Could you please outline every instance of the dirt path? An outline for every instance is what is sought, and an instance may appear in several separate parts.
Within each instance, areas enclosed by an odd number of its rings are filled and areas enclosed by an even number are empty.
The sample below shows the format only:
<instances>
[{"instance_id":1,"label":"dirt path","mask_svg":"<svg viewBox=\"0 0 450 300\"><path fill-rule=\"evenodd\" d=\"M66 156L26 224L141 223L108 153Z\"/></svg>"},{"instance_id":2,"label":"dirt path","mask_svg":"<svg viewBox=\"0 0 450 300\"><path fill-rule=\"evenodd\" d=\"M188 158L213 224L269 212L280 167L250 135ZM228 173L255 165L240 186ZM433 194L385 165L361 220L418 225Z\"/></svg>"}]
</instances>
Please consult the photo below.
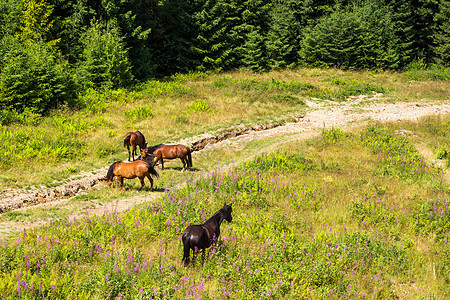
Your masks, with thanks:
<instances>
[{"instance_id":1,"label":"dirt path","mask_svg":"<svg viewBox=\"0 0 450 300\"><path fill-rule=\"evenodd\" d=\"M424 102L418 103L397 103L393 104L382 102L382 94L376 94L369 98L365 96L351 98L344 102L338 102L312 100L307 102L309 109L306 115L299 116L294 122L278 126L254 126L250 128L246 128L217 136L206 134L180 141L178 142L190 146L196 151L205 152L218 147L224 147L230 145L244 144L253 140L287 134L291 134L289 140L309 138L320 133L323 128L328 129L332 127L337 127L344 129L351 126L364 124L370 120L385 122L405 120L416 120L424 116L450 113L450 100L439 103ZM78 174L68 179L66 183L55 188L37 187L30 190L18 189L10 189L2 191L0 195L0 213L13 210L25 210L31 207L49 206L70 207L70 199L84 190L95 188L99 185L99 181L106 173L107 167L101 169ZM121 200L109 206L101 205L95 205L85 209L87 214L103 214L113 210L123 211L138 203L155 199L163 193L147 193L141 196L136 196ZM16 232L32 227L42 225L46 221L30 223L19 223L11 221L0 223L0 238L7 227ZM450 177L447 170L446 179ZM195 160L196 152L192 153Z\"/></svg>"}]
</instances>

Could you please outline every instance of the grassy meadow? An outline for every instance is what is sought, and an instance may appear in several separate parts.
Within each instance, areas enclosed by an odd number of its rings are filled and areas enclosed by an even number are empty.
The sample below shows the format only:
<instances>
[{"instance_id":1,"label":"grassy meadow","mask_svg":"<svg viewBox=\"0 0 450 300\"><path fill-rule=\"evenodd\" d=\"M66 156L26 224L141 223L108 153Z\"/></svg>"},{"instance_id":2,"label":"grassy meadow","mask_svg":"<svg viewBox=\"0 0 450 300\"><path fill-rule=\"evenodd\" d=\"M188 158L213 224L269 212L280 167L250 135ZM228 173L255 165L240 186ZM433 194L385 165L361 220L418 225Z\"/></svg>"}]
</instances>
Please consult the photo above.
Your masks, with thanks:
<instances>
[{"instance_id":1,"label":"grassy meadow","mask_svg":"<svg viewBox=\"0 0 450 300\"><path fill-rule=\"evenodd\" d=\"M0 296L6 299L279 299L443 299L450 297L450 210L450 187L446 171L450 168L450 114L409 121L382 124L375 123L345 131L339 128L324 130L315 138L300 140L278 137L250 142L241 149L214 149L194 160L194 170L182 173L177 169L165 169L155 184L163 191L157 200L139 204L124 212L110 210L99 216L81 213L75 219L47 211L1 214L0 220L40 219L50 212L53 218L48 224L14 234L0 241ZM122 144L125 131L141 130L150 144L175 141L206 133L218 133L246 124L284 122L307 110L304 99L345 101L348 96L379 92L385 95L380 101L411 101L419 105L423 101L448 101L449 82L431 79L427 74L351 72L316 69L299 70L258 74L243 73L178 75L166 81L148 82L132 91L90 92L82 96L86 104L77 110L58 111L47 117L25 117L21 123L2 128L1 187L27 187L33 185L55 185L80 171L101 167L128 156ZM201 223L222 207L224 202L233 203L233 222L223 222L218 245L186 266L181 263L182 252L181 233L187 225ZM137 180L128 180L128 191L106 187L88 192L72 200L82 206L97 201L111 203L136 194ZM278 144L277 150L265 151L274 144Z\"/></svg>"}]
</instances>

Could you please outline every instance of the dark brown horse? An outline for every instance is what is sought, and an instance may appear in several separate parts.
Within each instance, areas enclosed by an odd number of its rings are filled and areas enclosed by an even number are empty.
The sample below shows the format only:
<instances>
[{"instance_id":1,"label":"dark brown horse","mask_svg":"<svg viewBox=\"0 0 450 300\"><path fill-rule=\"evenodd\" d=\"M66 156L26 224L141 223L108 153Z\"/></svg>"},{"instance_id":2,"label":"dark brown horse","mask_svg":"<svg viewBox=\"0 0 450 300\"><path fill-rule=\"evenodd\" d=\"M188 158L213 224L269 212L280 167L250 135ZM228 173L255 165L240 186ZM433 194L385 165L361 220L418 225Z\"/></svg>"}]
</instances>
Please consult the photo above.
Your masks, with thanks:
<instances>
[{"instance_id":1,"label":"dark brown horse","mask_svg":"<svg viewBox=\"0 0 450 300\"><path fill-rule=\"evenodd\" d=\"M190 148L180 144L172 145L160 144L158 145L152 146L145 149L142 153L141 158L145 158L145 155L152 154L155 156L154 162L153 166L155 166L158 161L160 160L162 169L164 169L164 159L174 159L178 158L182 161L183 165L183 169L186 169L186 166L191 169L192 165L192 161L191 152Z\"/></svg>"},{"instance_id":2,"label":"dark brown horse","mask_svg":"<svg viewBox=\"0 0 450 300\"><path fill-rule=\"evenodd\" d=\"M113 163L110 167L108 171L105 179L108 183L109 187L113 183L114 177L117 177L121 187L123 187L123 178L132 179L138 177L140 181L141 185L139 192L144 186L144 178L147 177L151 184L151 191L153 191L153 181L151 175L159 178L159 175L150 163L140 160L131 162L123 161L118 161Z\"/></svg>"},{"instance_id":3,"label":"dark brown horse","mask_svg":"<svg viewBox=\"0 0 450 300\"><path fill-rule=\"evenodd\" d=\"M189 262L189 257L191 248L193 251L193 257L197 250L203 249L203 252L214 243L216 242L220 234L220 225L224 219L231 223L232 219L232 204L228 205L225 203L223 207L210 218L201 225L189 225L185 230L182 235L182 239L184 250L183 261Z\"/></svg>"},{"instance_id":4,"label":"dark brown horse","mask_svg":"<svg viewBox=\"0 0 450 300\"><path fill-rule=\"evenodd\" d=\"M140 150L144 149L148 146L147 145L144 135L139 131L135 131L137 132L128 132L124 140L124 147L128 147L127 148L129 155L128 161L130 161L130 155L132 155L134 162L134 155L137 155L136 149L138 145L140 149ZM131 154L130 151L130 145L132 148Z\"/></svg>"}]
</instances>

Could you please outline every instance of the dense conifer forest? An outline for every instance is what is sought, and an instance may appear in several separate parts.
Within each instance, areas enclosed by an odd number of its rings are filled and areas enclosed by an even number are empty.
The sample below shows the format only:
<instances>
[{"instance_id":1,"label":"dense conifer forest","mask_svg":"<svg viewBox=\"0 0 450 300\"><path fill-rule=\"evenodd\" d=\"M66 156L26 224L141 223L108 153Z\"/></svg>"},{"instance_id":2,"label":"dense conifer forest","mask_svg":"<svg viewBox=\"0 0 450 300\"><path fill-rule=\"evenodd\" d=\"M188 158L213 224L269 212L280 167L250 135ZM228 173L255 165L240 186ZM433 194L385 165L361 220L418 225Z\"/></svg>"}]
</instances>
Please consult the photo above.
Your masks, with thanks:
<instances>
[{"instance_id":1,"label":"dense conifer forest","mask_svg":"<svg viewBox=\"0 0 450 300\"><path fill-rule=\"evenodd\" d=\"M412 0L402 1L366 0L126 0L1 0L0 6L0 102L2 109L43 113L62 105L77 106L77 94L90 88L103 89L133 86L150 78L162 78L169 75L197 71L224 71L236 69L247 69L257 72L300 66L320 66L346 69L401 70L413 67L448 67L450 60L450 0Z\"/></svg>"}]
</instances>

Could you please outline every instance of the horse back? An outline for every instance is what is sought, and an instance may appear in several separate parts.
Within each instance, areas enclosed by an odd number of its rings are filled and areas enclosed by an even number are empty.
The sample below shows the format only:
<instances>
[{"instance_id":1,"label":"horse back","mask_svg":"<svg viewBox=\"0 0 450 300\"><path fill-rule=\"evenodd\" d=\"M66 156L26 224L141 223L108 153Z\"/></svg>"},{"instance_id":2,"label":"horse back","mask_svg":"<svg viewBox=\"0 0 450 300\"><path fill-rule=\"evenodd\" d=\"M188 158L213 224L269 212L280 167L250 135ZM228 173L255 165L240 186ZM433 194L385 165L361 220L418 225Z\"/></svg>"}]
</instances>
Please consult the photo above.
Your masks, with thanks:
<instances>
[{"instance_id":1,"label":"horse back","mask_svg":"<svg viewBox=\"0 0 450 300\"><path fill-rule=\"evenodd\" d=\"M118 163L114 170L114 174L117 176L121 176L126 178L128 179L132 179L136 177L141 177L145 175L148 171L148 166L147 162L141 160L138 160L130 162L125 161Z\"/></svg>"},{"instance_id":2,"label":"horse back","mask_svg":"<svg viewBox=\"0 0 450 300\"><path fill-rule=\"evenodd\" d=\"M164 158L169 159L182 158L186 156L187 154L187 148L183 145L178 144L174 145L164 145L158 149L161 151L163 159Z\"/></svg>"},{"instance_id":3,"label":"horse back","mask_svg":"<svg viewBox=\"0 0 450 300\"><path fill-rule=\"evenodd\" d=\"M209 247L211 244L211 240L206 229L201 225L189 225L185 230L182 236L183 243L187 234L190 233L190 239L189 244L192 249L196 248L199 249L203 249Z\"/></svg>"}]
</instances>

